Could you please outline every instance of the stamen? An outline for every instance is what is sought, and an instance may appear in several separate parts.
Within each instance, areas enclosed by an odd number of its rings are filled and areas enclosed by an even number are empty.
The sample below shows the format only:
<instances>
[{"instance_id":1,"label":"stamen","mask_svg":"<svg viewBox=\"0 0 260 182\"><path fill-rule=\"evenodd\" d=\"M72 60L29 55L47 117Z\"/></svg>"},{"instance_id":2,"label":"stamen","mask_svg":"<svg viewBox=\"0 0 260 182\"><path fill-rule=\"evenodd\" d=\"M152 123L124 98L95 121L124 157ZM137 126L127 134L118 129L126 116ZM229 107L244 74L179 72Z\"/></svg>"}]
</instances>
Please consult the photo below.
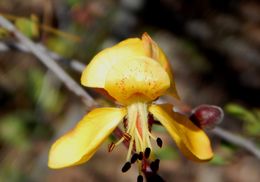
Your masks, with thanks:
<instances>
[{"instance_id":1,"label":"stamen","mask_svg":"<svg viewBox=\"0 0 260 182\"><path fill-rule=\"evenodd\" d=\"M129 133L124 133L123 136L126 141L130 141L132 137L131 136Z\"/></svg>"},{"instance_id":2,"label":"stamen","mask_svg":"<svg viewBox=\"0 0 260 182\"><path fill-rule=\"evenodd\" d=\"M146 148L144 154L144 156L147 160L149 158L151 150L150 148Z\"/></svg>"},{"instance_id":3,"label":"stamen","mask_svg":"<svg viewBox=\"0 0 260 182\"><path fill-rule=\"evenodd\" d=\"M115 146L117 146L123 142L124 141L124 137L121 137L120 140L118 140L115 144Z\"/></svg>"},{"instance_id":4,"label":"stamen","mask_svg":"<svg viewBox=\"0 0 260 182\"><path fill-rule=\"evenodd\" d=\"M115 144L113 142L109 144L108 147L108 152L112 152L115 147Z\"/></svg>"},{"instance_id":5,"label":"stamen","mask_svg":"<svg viewBox=\"0 0 260 182\"><path fill-rule=\"evenodd\" d=\"M124 173L128 171L131 167L131 163L130 162L126 162L122 168L122 172Z\"/></svg>"},{"instance_id":6,"label":"stamen","mask_svg":"<svg viewBox=\"0 0 260 182\"><path fill-rule=\"evenodd\" d=\"M139 156L137 153L134 153L131 159L131 162L132 164L136 162Z\"/></svg>"},{"instance_id":7,"label":"stamen","mask_svg":"<svg viewBox=\"0 0 260 182\"><path fill-rule=\"evenodd\" d=\"M137 178L137 182L143 182L143 176L141 175L140 174Z\"/></svg>"},{"instance_id":8,"label":"stamen","mask_svg":"<svg viewBox=\"0 0 260 182\"><path fill-rule=\"evenodd\" d=\"M133 138L130 142L127 154L127 161L129 161L131 153L133 148L134 141Z\"/></svg>"},{"instance_id":9,"label":"stamen","mask_svg":"<svg viewBox=\"0 0 260 182\"><path fill-rule=\"evenodd\" d=\"M152 114L148 114L148 123L149 129L148 127L149 131L151 131L152 125L153 125L155 121L153 115Z\"/></svg>"},{"instance_id":10,"label":"stamen","mask_svg":"<svg viewBox=\"0 0 260 182\"><path fill-rule=\"evenodd\" d=\"M143 152L140 152L138 156L138 159L141 160L143 159Z\"/></svg>"},{"instance_id":11,"label":"stamen","mask_svg":"<svg viewBox=\"0 0 260 182\"><path fill-rule=\"evenodd\" d=\"M158 159L154 160L156 161L151 162L150 167L153 172L157 172L159 168L159 166L160 160Z\"/></svg>"},{"instance_id":12,"label":"stamen","mask_svg":"<svg viewBox=\"0 0 260 182\"><path fill-rule=\"evenodd\" d=\"M128 125L128 123L127 118L124 118L123 123L124 128L127 129Z\"/></svg>"},{"instance_id":13,"label":"stamen","mask_svg":"<svg viewBox=\"0 0 260 182\"><path fill-rule=\"evenodd\" d=\"M161 148L163 143L161 139L162 138L157 138L156 141L158 146Z\"/></svg>"},{"instance_id":14,"label":"stamen","mask_svg":"<svg viewBox=\"0 0 260 182\"><path fill-rule=\"evenodd\" d=\"M149 136L154 140L156 140L156 138L149 132L148 131Z\"/></svg>"}]
</instances>

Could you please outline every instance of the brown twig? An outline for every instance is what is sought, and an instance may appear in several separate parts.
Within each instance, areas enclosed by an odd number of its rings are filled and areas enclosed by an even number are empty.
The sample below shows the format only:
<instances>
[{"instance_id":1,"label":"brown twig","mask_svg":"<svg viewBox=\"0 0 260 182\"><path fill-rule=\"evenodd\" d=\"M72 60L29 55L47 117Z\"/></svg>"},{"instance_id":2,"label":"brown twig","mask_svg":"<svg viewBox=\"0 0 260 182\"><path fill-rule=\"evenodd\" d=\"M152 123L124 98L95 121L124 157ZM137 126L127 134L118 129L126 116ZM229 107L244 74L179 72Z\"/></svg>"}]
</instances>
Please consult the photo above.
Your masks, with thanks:
<instances>
[{"instance_id":1,"label":"brown twig","mask_svg":"<svg viewBox=\"0 0 260 182\"><path fill-rule=\"evenodd\" d=\"M35 43L33 44L37 45L39 50L43 52L51 58L57 62L61 62L63 64L69 65L70 68L75 71L79 73L82 73L86 65L75 59L67 59L52 51L46 48L43 44L39 43ZM30 49L29 49L20 42L10 42L0 41L0 52L12 51L12 50L24 52L29 53L31 52Z\"/></svg>"}]
</instances>

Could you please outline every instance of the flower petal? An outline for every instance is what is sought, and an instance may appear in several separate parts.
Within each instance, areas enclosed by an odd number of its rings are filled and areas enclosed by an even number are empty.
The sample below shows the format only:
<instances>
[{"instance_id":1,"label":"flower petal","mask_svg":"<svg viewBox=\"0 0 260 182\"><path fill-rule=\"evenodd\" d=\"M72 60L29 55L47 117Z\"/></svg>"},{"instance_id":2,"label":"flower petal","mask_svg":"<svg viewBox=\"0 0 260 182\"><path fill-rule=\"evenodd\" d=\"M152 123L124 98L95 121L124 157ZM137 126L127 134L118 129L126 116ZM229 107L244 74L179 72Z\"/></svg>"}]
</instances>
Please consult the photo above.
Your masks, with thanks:
<instances>
[{"instance_id":1,"label":"flower petal","mask_svg":"<svg viewBox=\"0 0 260 182\"><path fill-rule=\"evenodd\" d=\"M172 105L168 104L164 104L159 106L155 105L150 106L149 110L157 120L159 120L161 123L167 130L175 141L177 145L186 157L192 160L197 161L202 161L211 159L213 157L213 153L211 147L210 142L207 136L204 131L199 128L192 123L188 118L180 114L173 111L172 109Z\"/></svg>"},{"instance_id":2,"label":"flower petal","mask_svg":"<svg viewBox=\"0 0 260 182\"><path fill-rule=\"evenodd\" d=\"M88 161L97 150L104 140L109 136L126 114L126 108L99 108L93 110L86 115L84 117L77 125L76 127L57 140L52 146L49 153L49 157L48 166L51 168L61 168L76 165Z\"/></svg>"},{"instance_id":3,"label":"flower petal","mask_svg":"<svg viewBox=\"0 0 260 182\"><path fill-rule=\"evenodd\" d=\"M177 99L179 99L179 96L176 89L173 72L172 71L169 61L166 56L162 49L161 49L155 41L153 41L151 37L146 33L145 32L142 36L142 42L143 42L146 53L146 55L157 61L158 61L168 74L170 78L171 82L171 85L168 91L169 94Z\"/></svg>"},{"instance_id":4,"label":"flower petal","mask_svg":"<svg viewBox=\"0 0 260 182\"><path fill-rule=\"evenodd\" d=\"M142 41L138 38L131 38L125 40L110 48L105 49L99 53L92 59L88 65L84 70L81 77L81 84L85 86L92 87L100 88L104 88L105 84L105 81L107 74L111 67L112 67L122 60L123 60L129 57L138 56L144 56L145 54L143 45Z\"/></svg>"},{"instance_id":5,"label":"flower petal","mask_svg":"<svg viewBox=\"0 0 260 182\"><path fill-rule=\"evenodd\" d=\"M170 86L170 81L168 76L166 72L159 63L147 57L142 57L129 57L117 63L117 65L113 66L107 75L105 87L109 94L122 104L127 104L133 101L139 100L147 101L151 101L162 95Z\"/></svg>"}]
</instances>

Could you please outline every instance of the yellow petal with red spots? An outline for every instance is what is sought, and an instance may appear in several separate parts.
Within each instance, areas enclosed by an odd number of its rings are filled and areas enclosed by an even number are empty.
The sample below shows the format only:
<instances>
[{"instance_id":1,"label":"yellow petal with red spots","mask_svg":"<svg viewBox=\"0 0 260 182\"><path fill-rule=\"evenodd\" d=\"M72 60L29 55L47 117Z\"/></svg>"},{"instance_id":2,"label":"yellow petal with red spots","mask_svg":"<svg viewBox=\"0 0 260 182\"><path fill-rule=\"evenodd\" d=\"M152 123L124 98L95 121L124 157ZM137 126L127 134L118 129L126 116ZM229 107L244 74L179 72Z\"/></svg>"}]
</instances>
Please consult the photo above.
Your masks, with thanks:
<instances>
[{"instance_id":1,"label":"yellow petal with red spots","mask_svg":"<svg viewBox=\"0 0 260 182\"><path fill-rule=\"evenodd\" d=\"M105 90L113 97L118 101L123 104L129 104L133 102L140 102L140 101L144 102L151 101L162 95L169 88L170 84L169 76L159 63L147 57L130 57L132 58L125 59L117 63L117 65L111 68L107 75L105 86Z\"/></svg>"},{"instance_id":2,"label":"yellow petal with red spots","mask_svg":"<svg viewBox=\"0 0 260 182\"><path fill-rule=\"evenodd\" d=\"M168 88L168 93L172 96L178 99L179 99L179 96L177 92L173 74L170 63L162 49L161 49L155 41L153 41L151 37L146 33L145 32L142 36L142 42L143 42L146 53L146 55L157 61L158 61L168 74L170 78L171 82L171 85L169 89Z\"/></svg>"},{"instance_id":3,"label":"yellow petal with red spots","mask_svg":"<svg viewBox=\"0 0 260 182\"><path fill-rule=\"evenodd\" d=\"M140 56L144 56L145 54L142 42L139 38L131 38L125 40L110 48L105 49L96 55L90 62L84 70L81 77L81 84L88 87L104 88L107 75L107 74L111 68L111 67L116 66L121 61L126 59L130 57Z\"/></svg>"}]
</instances>

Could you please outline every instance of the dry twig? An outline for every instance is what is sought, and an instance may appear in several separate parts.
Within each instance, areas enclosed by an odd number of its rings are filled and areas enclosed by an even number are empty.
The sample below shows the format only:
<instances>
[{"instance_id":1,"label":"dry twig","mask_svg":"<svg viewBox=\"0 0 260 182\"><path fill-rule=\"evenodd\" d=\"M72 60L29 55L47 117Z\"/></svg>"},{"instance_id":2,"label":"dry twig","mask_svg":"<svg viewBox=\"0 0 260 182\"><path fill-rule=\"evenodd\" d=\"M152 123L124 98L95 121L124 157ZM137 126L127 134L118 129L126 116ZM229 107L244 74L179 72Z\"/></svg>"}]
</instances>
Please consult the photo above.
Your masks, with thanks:
<instances>
[{"instance_id":1,"label":"dry twig","mask_svg":"<svg viewBox=\"0 0 260 182\"><path fill-rule=\"evenodd\" d=\"M0 16L0 25L6 29L10 32L25 46L29 49L31 53L32 53L47 67L57 75L57 76L67 87L69 89L82 98L83 102L90 108L91 108L97 105L93 98L86 93L84 89L67 74L51 57L46 54L34 43L17 30L15 26L10 22L2 16Z\"/></svg>"}]
</instances>

